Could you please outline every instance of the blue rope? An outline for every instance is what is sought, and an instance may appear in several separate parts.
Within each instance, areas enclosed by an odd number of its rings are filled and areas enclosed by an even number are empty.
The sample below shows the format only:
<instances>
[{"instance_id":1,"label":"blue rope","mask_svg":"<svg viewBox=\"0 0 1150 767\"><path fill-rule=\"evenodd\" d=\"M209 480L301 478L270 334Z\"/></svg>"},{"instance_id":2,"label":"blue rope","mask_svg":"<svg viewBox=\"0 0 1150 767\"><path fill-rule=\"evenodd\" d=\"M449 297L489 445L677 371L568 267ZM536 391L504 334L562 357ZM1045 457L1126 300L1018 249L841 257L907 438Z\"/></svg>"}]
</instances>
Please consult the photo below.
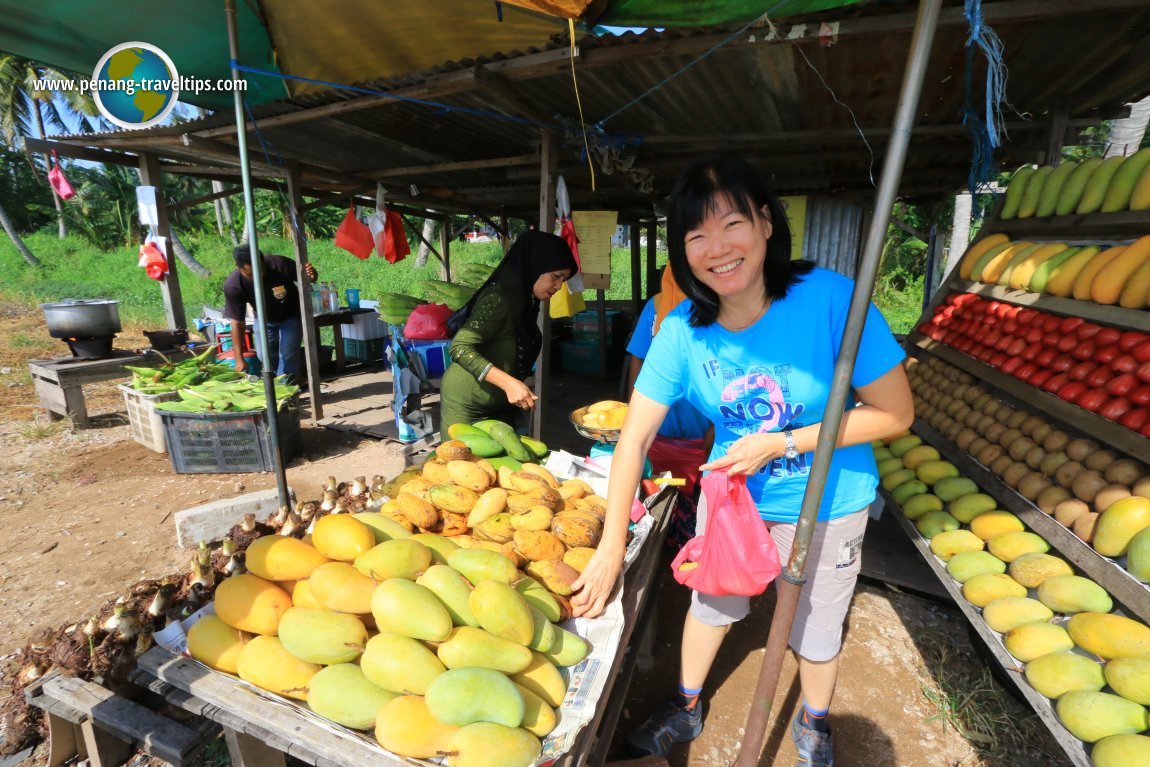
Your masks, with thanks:
<instances>
[{"instance_id":1,"label":"blue rope","mask_svg":"<svg viewBox=\"0 0 1150 767\"><path fill-rule=\"evenodd\" d=\"M973 145L971 170L968 176L968 187L973 196L977 187L998 173L993 151L1006 139L1002 106L1006 99L1007 70L1004 59L1004 45L994 30L982 21L981 0L965 0L964 15L970 27L970 34L966 42L965 87L966 98L961 111L962 121L970 133ZM985 121L974 108L973 68L975 48L982 51L987 60L987 69L985 95Z\"/></svg>"}]
</instances>

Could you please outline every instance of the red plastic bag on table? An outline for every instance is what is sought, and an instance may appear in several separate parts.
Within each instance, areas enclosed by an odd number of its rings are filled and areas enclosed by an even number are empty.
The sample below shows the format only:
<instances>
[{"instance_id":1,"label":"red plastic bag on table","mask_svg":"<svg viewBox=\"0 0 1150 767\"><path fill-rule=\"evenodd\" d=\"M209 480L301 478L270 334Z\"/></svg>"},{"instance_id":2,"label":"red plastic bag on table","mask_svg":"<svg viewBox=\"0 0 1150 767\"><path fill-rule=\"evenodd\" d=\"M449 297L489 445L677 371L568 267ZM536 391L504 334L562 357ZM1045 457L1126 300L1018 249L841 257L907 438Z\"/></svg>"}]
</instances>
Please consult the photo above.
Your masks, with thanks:
<instances>
[{"instance_id":1,"label":"red plastic bag on table","mask_svg":"<svg viewBox=\"0 0 1150 767\"><path fill-rule=\"evenodd\" d=\"M370 229L355 216L355 206L352 204L337 230L334 243L336 247L349 251L361 260L369 258L374 247L374 243Z\"/></svg>"},{"instance_id":2,"label":"red plastic bag on table","mask_svg":"<svg viewBox=\"0 0 1150 767\"><path fill-rule=\"evenodd\" d=\"M729 477L726 471L713 471L702 478L702 491L707 503L707 522L704 535L692 538L680 551L672 563L673 576L680 583L698 592L716 596L727 595L754 596L760 594L781 571L777 549L747 489L744 476Z\"/></svg>"},{"instance_id":3,"label":"red plastic bag on table","mask_svg":"<svg viewBox=\"0 0 1150 767\"><path fill-rule=\"evenodd\" d=\"M441 340L449 338L449 333L447 322L454 312L449 306L442 304L421 304L412 311L405 324L403 333L406 338L412 340Z\"/></svg>"},{"instance_id":4,"label":"red plastic bag on table","mask_svg":"<svg viewBox=\"0 0 1150 767\"><path fill-rule=\"evenodd\" d=\"M693 496L701 474L698 467L707 462L707 456L704 450L705 439L679 439L657 436L647 454L655 473L669 471L672 477L685 479L685 484L680 491L689 498Z\"/></svg>"}]
</instances>

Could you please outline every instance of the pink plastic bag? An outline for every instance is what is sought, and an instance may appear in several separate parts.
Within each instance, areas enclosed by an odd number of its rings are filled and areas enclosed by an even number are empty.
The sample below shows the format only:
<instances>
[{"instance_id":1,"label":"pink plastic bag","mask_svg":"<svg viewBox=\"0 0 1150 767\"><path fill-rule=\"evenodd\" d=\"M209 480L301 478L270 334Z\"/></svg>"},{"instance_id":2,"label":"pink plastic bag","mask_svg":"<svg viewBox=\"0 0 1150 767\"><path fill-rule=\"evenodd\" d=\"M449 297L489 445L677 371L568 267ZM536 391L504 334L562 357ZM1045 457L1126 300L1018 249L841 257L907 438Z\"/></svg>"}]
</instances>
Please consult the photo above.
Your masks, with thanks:
<instances>
[{"instance_id":1,"label":"pink plastic bag","mask_svg":"<svg viewBox=\"0 0 1150 767\"><path fill-rule=\"evenodd\" d=\"M744 476L728 477L726 471L713 471L702 478L702 491L707 501L707 522L704 535L692 538L680 551L672 563L673 576L680 583L698 592L716 596L729 595L755 596L763 592L781 570L777 549L747 489Z\"/></svg>"},{"instance_id":2,"label":"pink plastic bag","mask_svg":"<svg viewBox=\"0 0 1150 767\"><path fill-rule=\"evenodd\" d=\"M421 304L412 311L405 324L403 333L406 338L413 340L440 340L449 338L447 322L454 312L451 308L443 304Z\"/></svg>"},{"instance_id":3,"label":"pink plastic bag","mask_svg":"<svg viewBox=\"0 0 1150 767\"><path fill-rule=\"evenodd\" d=\"M53 150L51 154L54 161L51 165L48 175L49 182L56 194L63 200L68 200L75 196L75 190L65 176L60 166L56 152Z\"/></svg>"}]
</instances>

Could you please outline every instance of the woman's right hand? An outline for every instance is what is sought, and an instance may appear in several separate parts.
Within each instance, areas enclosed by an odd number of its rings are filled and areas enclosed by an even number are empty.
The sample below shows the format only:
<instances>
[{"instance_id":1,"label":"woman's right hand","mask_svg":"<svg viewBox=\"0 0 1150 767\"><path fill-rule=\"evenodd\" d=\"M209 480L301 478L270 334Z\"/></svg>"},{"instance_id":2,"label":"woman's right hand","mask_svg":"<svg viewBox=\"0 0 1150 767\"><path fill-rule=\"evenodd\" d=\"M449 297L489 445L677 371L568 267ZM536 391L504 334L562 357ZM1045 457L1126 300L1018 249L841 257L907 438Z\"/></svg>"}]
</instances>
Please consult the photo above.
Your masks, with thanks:
<instances>
[{"instance_id":1,"label":"woman's right hand","mask_svg":"<svg viewBox=\"0 0 1150 767\"><path fill-rule=\"evenodd\" d=\"M537 399L533 391L521 381L512 377L504 387L509 404L525 409L531 409L534 405Z\"/></svg>"},{"instance_id":2,"label":"woman's right hand","mask_svg":"<svg viewBox=\"0 0 1150 767\"><path fill-rule=\"evenodd\" d=\"M571 598L572 612L575 617L596 618L602 613L614 590L615 584L621 571L626 550L614 548L601 544L584 568L578 579L573 583L574 594Z\"/></svg>"}]
</instances>

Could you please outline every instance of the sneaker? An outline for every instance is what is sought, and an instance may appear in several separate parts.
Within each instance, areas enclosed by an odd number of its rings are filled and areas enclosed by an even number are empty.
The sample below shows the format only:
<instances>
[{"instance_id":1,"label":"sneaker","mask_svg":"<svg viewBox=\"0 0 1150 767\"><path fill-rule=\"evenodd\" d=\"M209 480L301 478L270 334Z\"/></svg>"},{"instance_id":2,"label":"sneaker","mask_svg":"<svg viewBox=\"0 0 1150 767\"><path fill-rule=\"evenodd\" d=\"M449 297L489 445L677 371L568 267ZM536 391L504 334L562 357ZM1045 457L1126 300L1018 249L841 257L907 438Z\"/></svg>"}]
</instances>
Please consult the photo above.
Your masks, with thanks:
<instances>
[{"instance_id":1,"label":"sneaker","mask_svg":"<svg viewBox=\"0 0 1150 767\"><path fill-rule=\"evenodd\" d=\"M703 729L703 705L701 701L691 709L682 708L673 701L667 701L657 710L636 730L627 737L628 746L638 755L653 755L666 757L673 744L688 742L698 737Z\"/></svg>"},{"instance_id":2,"label":"sneaker","mask_svg":"<svg viewBox=\"0 0 1150 767\"><path fill-rule=\"evenodd\" d=\"M832 767L833 763L832 737L830 733L824 733L802 724L802 710L801 708L791 725L791 732L798 754L796 767Z\"/></svg>"}]
</instances>

